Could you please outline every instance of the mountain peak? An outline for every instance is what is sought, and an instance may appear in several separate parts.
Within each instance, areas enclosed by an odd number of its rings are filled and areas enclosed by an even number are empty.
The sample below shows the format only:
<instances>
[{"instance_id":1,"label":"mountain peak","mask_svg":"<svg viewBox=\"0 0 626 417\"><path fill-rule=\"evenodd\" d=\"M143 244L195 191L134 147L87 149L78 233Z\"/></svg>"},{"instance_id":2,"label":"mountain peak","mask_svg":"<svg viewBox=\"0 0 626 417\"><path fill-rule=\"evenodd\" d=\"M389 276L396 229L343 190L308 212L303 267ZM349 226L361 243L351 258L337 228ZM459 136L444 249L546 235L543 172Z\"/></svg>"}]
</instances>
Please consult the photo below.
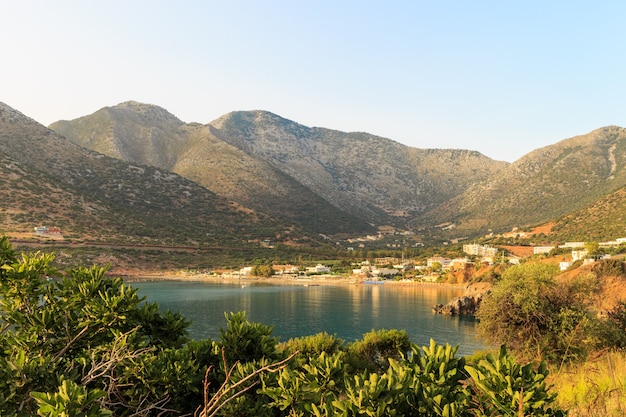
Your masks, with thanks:
<instances>
[{"instance_id":1,"label":"mountain peak","mask_svg":"<svg viewBox=\"0 0 626 417\"><path fill-rule=\"evenodd\" d=\"M106 110L110 113L118 114L122 113L127 114L133 114L140 118L142 121L150 123L150 122L155 123L167 122L179 125L185 124L181 120L165 109L156 105L143 103L135 101L126 101L112 107L107 107L102 110Z\"/></svg>"},{"instance_id":2,"label":"mountain peak","mask_svg":"<svg viewBox=\"0 0 626 417\"><path fill-rule=\"evenodd\" d=\"M243 123L248 124L255 123L256 125L270 122L273 123L277 123L282 125L287 124L299 125L298 123L280 116L274 113L264 110L240 110L238 111L233 111L225 114L219 117L210 123L214 127L219 128L223 128L231 124L239 125Z\"/></svg>"},{"instance_id":3,"label":"mountain peak","mask_svg":"<svg viewBox=\"0 0 626 417\"><path fill-rule=\"evenodd\" d=\"M0 101L0 116L4 121L9 122L15 122L22 121L32 123L37 123L35 120L27 116L10 106Z\"/></svg>"}]
</instances>

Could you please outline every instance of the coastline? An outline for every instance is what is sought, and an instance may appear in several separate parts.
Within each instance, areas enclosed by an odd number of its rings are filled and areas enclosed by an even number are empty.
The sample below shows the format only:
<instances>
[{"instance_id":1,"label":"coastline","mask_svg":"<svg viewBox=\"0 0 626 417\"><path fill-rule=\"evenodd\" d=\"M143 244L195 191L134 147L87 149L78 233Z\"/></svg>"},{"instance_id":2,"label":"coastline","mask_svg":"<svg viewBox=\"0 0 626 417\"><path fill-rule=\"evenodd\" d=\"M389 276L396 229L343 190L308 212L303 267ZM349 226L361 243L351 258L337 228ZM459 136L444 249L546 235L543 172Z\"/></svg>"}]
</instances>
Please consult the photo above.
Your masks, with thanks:
<instances>
[{"instance_id":1,"label":"coastline","mask_svg":"<svg viewBox=\"0 0 626 417\"><path fill-rule=\"evenodd\" d=\"M235 276L207 274L145 271L125 271L125 273L119 273L111 272L110 275L120 277L126 282L165 281L184 281L205 282L215 284L239 284L243 285L252 284L287 285L317 286L324 285L328 286L337 285L373 285L396 286L417 286L427 288L445 288L465 290L472 285L467 283L459 284L428 282L387 280L373 283L362 277L350 276L321 275L308 277L282 276L273 276L269 278L253 277L247 277L243 278Z\"/></svg>"}]
</instances>

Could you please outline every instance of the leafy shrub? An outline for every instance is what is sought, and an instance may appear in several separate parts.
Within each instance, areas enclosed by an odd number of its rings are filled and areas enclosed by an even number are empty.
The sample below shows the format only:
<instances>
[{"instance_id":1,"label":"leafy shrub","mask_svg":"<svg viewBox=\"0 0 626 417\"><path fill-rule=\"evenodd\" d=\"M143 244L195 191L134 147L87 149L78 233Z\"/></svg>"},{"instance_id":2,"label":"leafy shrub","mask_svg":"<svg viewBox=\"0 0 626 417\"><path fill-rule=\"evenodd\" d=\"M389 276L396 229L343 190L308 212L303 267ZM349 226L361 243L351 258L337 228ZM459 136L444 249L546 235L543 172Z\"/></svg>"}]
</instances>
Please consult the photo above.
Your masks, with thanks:
<instances>
[{"instance_id":1,"label":"leafy shrub","mask_svg":"<svg viewBox=\"0 0 626 417\"><path fill-rule=\"evenodd\" d=\"M57 391L53 393L31 392L30 395L37 401L37 415L47 417L105 417L113 415L111 411L101 408L97 401L106 395L104 391L97 389L88 390L84 387L78 385L72 381L67 380L63 380Z\"/></svg>"},{"instance_id":2,"label":"leafy shrub","mask_svg":"<svg viewBox=\"0 0 626 417\"><path fill-rule=\"evenodd\" d=\"M167 360L167 349L176 348L187 339L186 329L188 322L173 313L162 315L139 297L134 289L125 285L120 278L110 279L105 276L106 267L75 268L61 275L51 265L55 255L38 253L14 257L11 246L0 244L0 258L5 260L0 272L0 346L0 410L15 410L15 415L35 415L38 409L53 415L66 403L77 409L92 410L91 403L97 402L101 410L109 410L119 416L157 405L163 406L174 390L185 386L180 383L189 379L185 372L199 370L176 360ZM156 366L162 368L149 374ZM41 393L31 397L30 392Z\"/></svg>"},{"instance_id":3,"label":"leafy shrub","mask_svg":"<svg viewBox=\"0 0 626 417\"><path fill-rule=\"evenodd\" d=\"M475 364L469 365L465 368L471 378L469 386L472 391L472 401L475 415L486 416L526 415L539 416L566 416L565 412L556 406L556 393L550 393L546 383L546 378L549 374L546 363L542 362L536 370L533 364L519 365L507 352L503 345L499 351L497 356L489 355Z\"/></svg>"},{"instance_id":4,"label":"leafy shrub","mask_svg":"<svg viewBox=\"0 0 626 417\"><path fill-rule=\"evenodd\" d=\"M602 259L601 261L595 262L593 266L593 270L599 277L614 276L623 276L625 272L624 262L618 259Z\"/></svg>"},{"instance_id":5,"label":"leafy shrub","mask_svg":"<svg viewBox=\"0 0 626 417\"><path fill-rule=\"evenodd\" d=\"M338 353L330 355L324 352L315 357L311 356L307 363L295 369L285 368L275 379L272 374L263 377L263 388L260 392L272 399L269 405L283 412L287 410L290 416L309 416L315 411L326 410L326 415L332 415L333 404L343 392L346 373L346 366L341 359L342 355Z\"/></svg>"},{"instance_id":6,"label":"leafy shrub","mask_svg":"<svg viewBox=\"0 0 626 417\"><path fill-rule=\"evenodd\" d=\"M296 359L296 361L301 362L308 360L308 358L316 358L322 353L332 355L338 352L342 352L344 347L344 341L334 335L330 335L326 332L322 332L315 335L289 339L289 340L278 345L278 349L282 351L284 355L289 355L296 352L300 353Z\"/></svg>"},{"instance_id":7,"label":"leafy shrub","mask_svg":"<svg viewBox=\"0 0 626 417\"><path fill-rule=\"evenodd\" d=\"M447 345L437 345L432 339L429 346L422 347L423 353L414 345L406 365L413 370L413 380L410 386L410 395L408 399L411 409L417 411L422 415L446 416L463 415L469 404L469 394L463 383L467 376L464 371L465 359L455 357L458 348Z\"/></svg>"},{"instance_id":8,"label":"leafy shrub","mask_svg":"<svg viewBox=\"0 0 626 417\"><path fill-rule=\"evenodd\" d=\"M227 321L227 329L220 329L220 343L224 350L226 357L231 364L236 361L245 362L250 362L262 359L262 358L273 359L277 358L278 354L276 346L278 342L278 338L271 336L273 330L273 326L268 326L258 323L250 322L246 317L246 312L225 314Z\"/></svg>"},{"instance_id":9,"label":"leafy shrub","mask_svg":"<svg viewBox=\"0 0 626 417\"><path fill-rule=\"evenodd\" d=\"M483 299L476 316L480 319L479 328L482 335L493 344L503 344L510 348L521 358L533 359L538 357L555 362L583 359L589 350L596 348L601 342L588 335L594 335L598 326L598 320L587 311L592 296L597 287L596 281L592 275L586 276L567 284L557 284L555 277L558 272L557 266L538 263L528 263L508 268L501 279Z\"/></svg>"},{"instance_id":10,"label":"leafy shrub","mask_svg":"<svg viewBox=\"0 0 626 417\"><path fill-rule=\"evenodd\" d=\"M352 343L348 346L347 353L346 362L356 370L381 371L387 370L389 357L399 361L411 348L411 343L407 332L403 330L383 330L372 331L363 335L363 339Z\"/></svg>"}]
</instances>

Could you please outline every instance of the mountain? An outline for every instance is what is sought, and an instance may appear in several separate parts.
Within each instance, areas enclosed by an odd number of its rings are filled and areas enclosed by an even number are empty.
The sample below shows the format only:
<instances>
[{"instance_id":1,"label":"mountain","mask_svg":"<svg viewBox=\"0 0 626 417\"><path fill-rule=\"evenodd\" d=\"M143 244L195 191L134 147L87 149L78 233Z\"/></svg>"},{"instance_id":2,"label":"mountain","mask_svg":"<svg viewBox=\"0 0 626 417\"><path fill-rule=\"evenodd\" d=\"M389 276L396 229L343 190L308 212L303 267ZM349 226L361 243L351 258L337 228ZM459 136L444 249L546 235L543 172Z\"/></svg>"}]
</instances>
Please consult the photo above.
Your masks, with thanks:
<instances>
[{"instance_id":1,"label":"mountain","mask_svg":"<svg viewBox=\"0 0 626 417\"><path fill-rule=\"evenodd\" d=\"M551 227L550 239L557 242L574 241L594 241L599 242L613 240L620 238L626 237L626 187L623 187L618 190L593 202L587 206L581 209L557 219Z\"/></svg>"},{"instance_id":2,"label":"mountain","mask_svg":"<svg viewBox=\"0 0 626 417\"><path fill-rule=\"evenodd\" d=\"M306 186L341 209L355 215L363 216L374 222L400 224L407 219L460 193L470 185L485 178L505 167L506 163L491 160L478 152L463 150L427 149L411 148L391 140L360 132L348 133L321 128L309 128L271 113L262 111L228 113L210 124L216 136L256 158L266 161Z\"/></svg>"},{"instance_id":3,"label":"mountain","mask_svg":"<svg viewBox=\"0 0 626 417\"><path fill-rule=\"evenodd\" d=\"M391 140L364 133L347 133L328 129L307 127L265 111L241 111L229 113L206 125L195 123L185 124L158 106L127 102L72 121L58 121L49 127L77 144L129 162L150 164L179 174L224 197L265 213L294 222L306 229L329 234L367 232L373 230L366 224L402 226L407 220L447 201L472 185L505 168L507 163L492 160L477 152L464 150L418 149L408 147Z\"/></svg>"},{"instance_id":4,"label":"mountain","mask_svg":"<svg viewBox=\"0 0 626 417\"><path fill-rule=\"evenodd\" d=\"M570 214L626 186L626 129L614 126L606 127L535 150L512 164L494 161L476 152L463 150L421 149L407 147L391 140L360 132L349 133L302 125L265 111L239 111L229 113L205 125L183 122L160 107L128 101L73 121L57 122L50 127L75 143L130 162L152 165L175 172L226 198L253 209L298 225L311 232L330 234L343 233L350 234L367 231L366 224L408 227L425 234L449 236L471 236L535 225Z\"/></svg>"},{"instance_id":5,"label":"mountain","mask_svg":"<svg viewBox=\"0 0 626 417\"><path fill-rule=\"evenodd\" d=\"M284 225L265 215L233 203L174 173L151 166L125 162L78 146L5 104L0 103L0 189L6 197L0 200L0 227L5 230L32 231L33 227L43 225L61 227L67 234L89 239L115 239L122 242L147 243L168 243L191 245L227 245L240 244L242 240L291 235L293 225Z\"/></svg>"},{"instance_id":6,"label":"mountain","mask_svg":"<svg viewBox=\"0 0 626 417\"><path fill-rule=\"evenodd\" d=\"M524 227L555 219L580 209L626 186L626 129L614 126L609 126L532 151L485 181L474 184L464 192L426 214L417 224L453 224L452 234L484 233L491 229L501 231L516 226Z\"/></svg>"},{"instance_id":7,"label":"mountain","mask_svg":"<svg viewBox=\"0 0 626 417\"><path fill-rule=\"evenodd\" d=\"M130 162L150 165L174 172L195 182L223 197L260 212L269 213L286 223L295 224L312 233L336 234L343 233L354 234L371 232L373 228L364 221L341 211L300 184L270 165L251 156L214 136L210 127L196 123L186 124L160 107L134 102L126 102L117 106L104 108L91 115L71 121L54 122L50 127L78 145Z\"/></svg>"}]
</instances>

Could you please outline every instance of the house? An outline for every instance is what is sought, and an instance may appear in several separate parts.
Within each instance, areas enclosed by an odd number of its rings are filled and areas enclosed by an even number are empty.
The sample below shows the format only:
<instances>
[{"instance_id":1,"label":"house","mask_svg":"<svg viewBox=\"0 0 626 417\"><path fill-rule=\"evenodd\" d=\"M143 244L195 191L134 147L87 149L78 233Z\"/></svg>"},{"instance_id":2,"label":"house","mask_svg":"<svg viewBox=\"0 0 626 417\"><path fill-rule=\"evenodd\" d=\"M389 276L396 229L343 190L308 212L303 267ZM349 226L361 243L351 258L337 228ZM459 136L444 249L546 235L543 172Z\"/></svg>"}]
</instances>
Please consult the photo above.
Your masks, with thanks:
<instances>
[{"instance_id":1,"label":"house","mask_svg":"<svg viewBox=\"0 0 626 417\"><path fill-rule=\"evenodd\" d=\"M273 265L272 267L276 274L280 275L293 274L298 274L299 270L298 266L287 264L285 265Z\"/></svg>"},{"instance_id":2,"label":"house","mask_svg":"<svg viewBox=\"0 0 626 417\"><path fill-rule=\"evenodd\" d=\"M331 267L318 264L314 267L307 267L306 270L307 273L330 273L331 271Z\"/></svg>"},{"instance_id":3,"label":"house","mask_svg":"<svg viewBox=\"0 0 626 417\"><path fill-rule=\"evenodd\" d=\"M567 242L562 245L558 246L561 248L584 248L585 246L585 242Z\"/></svg>"},{"instance_id":4,"label":"house","mask_svg":"<svg viewBox=\"0 0 626 417\"><path fill-rule=\"evenodd\" d=\"M440 257L432 257L427 259L427 266L432 268L438 264L440 265L442 269L448 269L450 268L452 264L452 260L448 258Z\"/></svg>"},{"instance_id":5,"label":"house","mask_svg":"<svg viewBox=\"0 0 626 417\"><path fill-rule=\"evenodd\" d=\"M399 275L400 273L401 272L396 269L390 268L382 268L378 269L373 269L372 274L376 277L382 277Z\"/></svg>"},{"instance_id":6,"label":"house","mask_svg":"<svg viewBox=\"0 0 626 417\"><path fill-rule=\"evenodd\" d=\"M473 244L468 244L463 246L463 252L464 252L470 255L489 257L492 257L496 255L499 249L485 245Z\"/></svg>"},{"instance_id":7,"label":"house","mask_svg":"<svg viewBox=\"0 0 626 417\"><path fill-rule=\"evenodd\" d=\"M62 230L58 227L36 226L38 227L34 227L34 233L38 235L55 235L59 236L62 235Z\"/></svg>"},{"instance_id":8,"label":"house","mask_svg":"<svg viewBox=\"0 0 626 417\"><path fill-rule=\"evenodd\" d=\"M34 227L34 233L37 234L43 234L47 233L48 229L46 226L37 226L39 227Z\"/></svg>"},{"instance_id":9,"label":"house","mask_svg":"<svg viewBox=\"0 0 626 417\"><path fill-rule=\"evenodd\" d=\"M394 257L383 257L379 258L375 258L375 265L391 265L399 263L399 259Z\"/></svg>"},{"instance_id":10,"label":"house","mask_svg":"<svg viewBox=\"0 0 626 417\"><path fill-rule=\"evenodd\" d=\"M246 266L248 267L244 267L239 270L239 276L248 276L252 275L252 271L253 267L251 266Z\"/></svg>"},{"instance_id":11,"label":"house","mask_svg":"<svg viewBox=\"0 0 626 417\"><path fill-rule=\"evenodd\" d=\"M471 264L471 261L466 257L464 258L456 258L451 261L452 268L455 269L464 269L468 263Z\"/></svg>"},{"instance_id":12,"label":"house","mask_svg":"<svg viewBox=\"0 0 626 417\"><path fill-rule=\"evenodd\" d=\"M535 255L542 254L546 254L550 253L554 248L555 250L555 246L537 246L533 247L533 254Z\"/></svg>"}]
</instances>

